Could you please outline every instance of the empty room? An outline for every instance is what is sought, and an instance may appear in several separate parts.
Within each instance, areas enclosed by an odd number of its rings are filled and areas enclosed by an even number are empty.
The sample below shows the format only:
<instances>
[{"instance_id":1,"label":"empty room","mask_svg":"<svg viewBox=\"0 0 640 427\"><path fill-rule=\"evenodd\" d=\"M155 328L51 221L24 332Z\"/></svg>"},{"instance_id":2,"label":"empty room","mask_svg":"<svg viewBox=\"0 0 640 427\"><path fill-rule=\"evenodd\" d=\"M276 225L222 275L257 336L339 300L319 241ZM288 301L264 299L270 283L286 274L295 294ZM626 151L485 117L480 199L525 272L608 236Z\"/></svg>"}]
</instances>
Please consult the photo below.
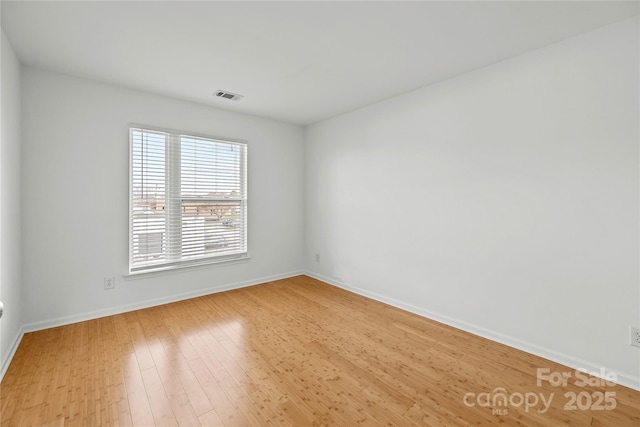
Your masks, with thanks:
<instances>
[{"instance_id":1,"label":"empty room","mask_svg":"<svg viewBox=\"0 0 640 427\"><path fill-rule=\"evenodd\" d=\"M0 1L0 426L430 426L515 425L640 426L640 2L630 1Z\"/></svg>"}]
</instances>

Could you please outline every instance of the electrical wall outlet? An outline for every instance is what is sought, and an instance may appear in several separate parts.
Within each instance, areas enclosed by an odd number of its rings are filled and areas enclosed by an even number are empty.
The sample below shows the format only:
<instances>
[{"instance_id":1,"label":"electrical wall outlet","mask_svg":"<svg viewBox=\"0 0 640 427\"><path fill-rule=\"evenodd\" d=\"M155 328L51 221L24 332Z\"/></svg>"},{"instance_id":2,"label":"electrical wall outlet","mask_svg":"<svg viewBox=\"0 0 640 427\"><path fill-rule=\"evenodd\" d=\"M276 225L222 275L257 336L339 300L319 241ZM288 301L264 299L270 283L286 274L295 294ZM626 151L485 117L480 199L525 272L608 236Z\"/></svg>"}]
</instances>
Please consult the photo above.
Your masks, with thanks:
<instances>
[{"instance_id":1,"label":"electrical wall outlet","mask_svg":"<svg viewBox=\"0 0 640 427\"><path fill-rule=\"evenodd\" d=\"M115 289L115 277L105 277L104 280L104 289L107 290Z\"/></svg>"},{"instance_id":2,"label":"electrical wall outlet","mask_svg":"<svg viewBox=\"0 0 640 427\"><path fill-rule=\"evenodd\" d=\"M316 262L320 262L320 255L321 254L317 253L315 255L315 260Z\"/></svg>"},{"instance_id":3,"label":"electrical wall outlet","mask_svg":"<svg viewBox=\"0 0 640 427\"><path fill-rule=\"evenodd\" d=\"M631 346L640 347L640 328L630 326L629 329L629 342Z\"/></svg>"}]
</instances>

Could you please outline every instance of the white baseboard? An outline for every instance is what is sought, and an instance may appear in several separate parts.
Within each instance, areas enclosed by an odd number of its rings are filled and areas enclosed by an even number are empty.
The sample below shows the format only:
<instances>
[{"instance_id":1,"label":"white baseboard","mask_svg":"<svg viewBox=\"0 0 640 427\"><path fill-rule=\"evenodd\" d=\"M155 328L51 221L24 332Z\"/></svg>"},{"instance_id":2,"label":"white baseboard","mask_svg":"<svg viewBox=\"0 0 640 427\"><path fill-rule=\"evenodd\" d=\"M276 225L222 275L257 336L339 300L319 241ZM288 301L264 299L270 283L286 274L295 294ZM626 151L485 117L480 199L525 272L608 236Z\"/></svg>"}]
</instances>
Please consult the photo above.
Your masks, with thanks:
<instances>
[{"instance_id":1,"label":"white baseboard","mask_svg":"<svg viewBox=\"0 0 640 427\"><path fill-rule=\"evenodd\" d=\"M24 335L24 328L21 328L13 341L9 352L6 358L2 362L0 369L0 383L4 377L4 376L8 369L11 362Z\"/></svg>"},{"instance_id":2,"label":"white baseboard","mask_svg":"<svg viewBox=\"0 0 640 427\"><path fill-rule=\"evenodd\" d=\"M346 284L341 281L306 270L305 274L316 279L346 290L384 303L401 309L439 322L470 333L508 346L555 362L569 367L573 369L586 369L591 373L599 373L602 367L597 364L564 354L505 335L437 313L391 298ZM640 391L640 379L626 373L616 372L618 384L635 390Z\"/></svg>"},{"instance_id":3,"label":"white baseboard","mask_svg":"<svg viewBox=\"0 0 640 427\"><path fill-rule=\"evenodd\" d=\"M247 287L304 274L304 271L300 270L233 283L215 287L207 288L196 291L168 296L144 301L132 304L128 304L105 309L68 316L42 321L30 323L23 326L24 333L32 332L75 323L142 309L180 301L220 292Z\"/></svg>"}]
</instances>

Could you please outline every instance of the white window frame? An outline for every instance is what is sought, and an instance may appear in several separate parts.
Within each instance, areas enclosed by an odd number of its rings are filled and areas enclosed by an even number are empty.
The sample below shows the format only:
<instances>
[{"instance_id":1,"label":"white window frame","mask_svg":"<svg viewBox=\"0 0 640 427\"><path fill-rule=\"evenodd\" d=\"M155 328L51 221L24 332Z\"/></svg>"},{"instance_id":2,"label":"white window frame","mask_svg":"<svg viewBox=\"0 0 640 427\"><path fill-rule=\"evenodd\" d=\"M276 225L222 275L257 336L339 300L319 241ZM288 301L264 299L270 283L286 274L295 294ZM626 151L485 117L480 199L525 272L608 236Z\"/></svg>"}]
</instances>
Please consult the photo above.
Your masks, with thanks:
<instances>
[{"instance_id":1,"label":"white window frame","mask_svg":"<svg viewBox=\"0 0 640 427\"><path fill-rule=\"evenodd\" d=\"M128 275L147 273L218 263L232 262L249 258L248 245L248 180L247 176L248 162L248 145L246 141L212 136L142 125L129 124L129 270ZM135 131L145 131L166 134L165 149L165 231L162 237L165 249L165 260L161 262L152 262L134 263L134 240L136 236L134 232L134 158L133 135ZM182 197L181 190L181 138L191 138L238 146L240 148L239 175L241 191L238 197ZM183 205L185 203L218 202L238 202L243 213L238 224L241 245L240 250L220 255L212 255L194 256L183 258L181 252L181 232L183 217Z\"/></svg>"}]
</instances>

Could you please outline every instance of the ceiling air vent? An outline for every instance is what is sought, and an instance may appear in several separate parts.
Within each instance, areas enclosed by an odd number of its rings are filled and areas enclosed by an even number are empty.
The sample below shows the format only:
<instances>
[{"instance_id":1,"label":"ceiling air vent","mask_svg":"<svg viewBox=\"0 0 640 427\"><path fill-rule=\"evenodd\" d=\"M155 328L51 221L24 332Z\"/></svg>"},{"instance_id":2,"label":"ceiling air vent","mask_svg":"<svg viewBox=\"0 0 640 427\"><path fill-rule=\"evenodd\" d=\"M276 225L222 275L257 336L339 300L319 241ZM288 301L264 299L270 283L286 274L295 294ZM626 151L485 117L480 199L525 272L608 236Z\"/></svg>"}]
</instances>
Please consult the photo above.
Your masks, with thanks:
<instances>
[{"instance_id":1,"label":"ceiling air vent","mask_svg":"<svg viewBox=\"0 0 640 427\"><path fill-rule=\"evenodd\" d=\"M229 92L221 90L219 90L215 92L215 96L218 97L236 101L242 99L243 97L242 95L236 94Z\"/></svg>"}]
</instances>

